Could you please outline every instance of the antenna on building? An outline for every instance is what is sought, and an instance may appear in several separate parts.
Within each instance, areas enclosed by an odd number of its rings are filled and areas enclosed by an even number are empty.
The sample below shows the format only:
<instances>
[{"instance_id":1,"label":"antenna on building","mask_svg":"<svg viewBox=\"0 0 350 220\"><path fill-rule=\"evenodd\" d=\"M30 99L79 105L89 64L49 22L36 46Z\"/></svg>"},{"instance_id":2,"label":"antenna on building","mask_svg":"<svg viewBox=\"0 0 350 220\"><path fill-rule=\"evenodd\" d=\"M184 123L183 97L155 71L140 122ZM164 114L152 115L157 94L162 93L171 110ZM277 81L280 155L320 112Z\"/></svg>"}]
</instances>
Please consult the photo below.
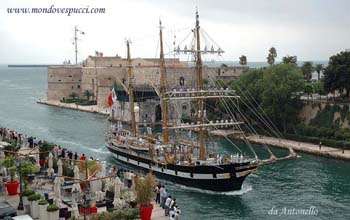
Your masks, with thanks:
<instances>
[{"instance_id":1,"label":"antenna on building","mask_svg":"<svg viewBox=\"0 0 350 220\"><path fill-rule=\"evenodd\" d=\"M77 26L75 26L74 29L74 40L73 44L75 45L75 64L78 65L78 47L77 43L78 39L78 33L82 35L83 35L86 33L82 31L77 28Z\"/></svg>"}]
</instances>

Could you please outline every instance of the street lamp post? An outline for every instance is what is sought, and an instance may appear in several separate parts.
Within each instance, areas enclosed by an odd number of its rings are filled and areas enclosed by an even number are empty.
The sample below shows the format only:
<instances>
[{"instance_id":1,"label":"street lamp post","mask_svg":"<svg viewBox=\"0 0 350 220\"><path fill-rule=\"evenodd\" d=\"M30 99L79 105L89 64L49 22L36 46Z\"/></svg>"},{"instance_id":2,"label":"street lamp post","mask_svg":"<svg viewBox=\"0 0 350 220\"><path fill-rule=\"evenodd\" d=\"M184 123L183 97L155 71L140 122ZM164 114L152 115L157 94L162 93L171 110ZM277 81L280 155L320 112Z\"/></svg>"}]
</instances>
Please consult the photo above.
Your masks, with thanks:
<instances>
[{"instance_id":1,"label":"street lamp post","mask_svg":"<svg viewBox=\"0 0 350 220\"><path fill-rule=\"evenodd\" d=\"M17 209L20 210L24 210L23 202L22 191L22 165L18 158L16 158L16 166L19 167L19 171L20 183L20 199L19 204Z\"/></svg>"},{"instance_id":2,"label":"street lamp post","mask_svg":"<svg viewBox=\"0 0 350 220\"><path fill-rule=\"evenodd\" d=\"M86 220L86 208L89 207L90 196L90 192L88 188L86 187L85 191L84 200L84 220Z\"/></svg>"}]
</instances>

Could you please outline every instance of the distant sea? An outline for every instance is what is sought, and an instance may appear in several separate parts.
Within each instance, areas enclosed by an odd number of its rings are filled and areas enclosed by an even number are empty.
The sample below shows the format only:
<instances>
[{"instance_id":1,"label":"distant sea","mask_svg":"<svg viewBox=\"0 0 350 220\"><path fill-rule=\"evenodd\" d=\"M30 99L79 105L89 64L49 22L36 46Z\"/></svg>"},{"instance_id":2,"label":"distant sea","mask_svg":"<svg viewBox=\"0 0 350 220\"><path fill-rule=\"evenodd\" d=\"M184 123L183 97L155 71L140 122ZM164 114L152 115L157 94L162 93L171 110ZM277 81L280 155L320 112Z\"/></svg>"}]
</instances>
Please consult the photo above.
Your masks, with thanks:
<instances>
[{"instance_id":1,"label":"distant sea","mask_svg":"<svg viewBox=\"0 0 350 220\"><path fill-rule=\"evenodd\" d=\"M181 220L230 220L234 219L245 220L276 219L297 220L301 219L342 220L350 219L350 162L319 157L305 154L301 154L301 158L277 163L266 166L260 167L257 173L249 176L244 183L242 190L224 193L215 193L198 190L167 182L166 186L173 197L177 198L177 202L182 211ZM0 66L0 125L43 139L56 143L79 153L84 153L95 158L106 160L119 166L115 161L104 145L104 131L110 125L105 117L95 114L37 104L36 100L46 97L47 81L47 68L9 68L5 66ZM219 138L211 139L209 146L219 151L231 154L237 152L227 142ZM314 215L300 214L283 214L285 210L308 210L312 208L318 212ZM260 145L253 145L259 156L266 157L266 152ZM272 149L276 155L285 155L287 151L276 149ZM243 147L241 142L234 142L238 145Z\"/></svg>"}]
</instances>

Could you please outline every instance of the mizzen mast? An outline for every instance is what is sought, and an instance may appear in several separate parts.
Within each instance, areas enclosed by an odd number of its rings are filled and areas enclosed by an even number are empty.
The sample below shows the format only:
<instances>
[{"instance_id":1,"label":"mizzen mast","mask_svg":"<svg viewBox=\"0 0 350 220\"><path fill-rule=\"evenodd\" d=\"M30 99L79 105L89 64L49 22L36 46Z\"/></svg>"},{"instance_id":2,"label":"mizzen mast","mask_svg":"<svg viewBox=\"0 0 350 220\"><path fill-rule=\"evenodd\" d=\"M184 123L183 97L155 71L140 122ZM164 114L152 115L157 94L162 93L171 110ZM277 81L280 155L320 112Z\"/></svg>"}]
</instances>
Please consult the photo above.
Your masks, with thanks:
<instances>
[{"instance_id":1,"label":"mizzen mast","mask_svg":"<svg viewBox=\"0 0 350 220\"><path fill-rule=\"evenodd\" d=\"M127 41L127 57L128 75L128 81L129 99L129 104L131 115L131 133L133 137L135 137L137 133L136 124L135 111L134 100L133 85L132 66L132 62L130 56L130 43L128 39Z\"/></svg>"},{"instance_id":2,"label":"mizzen mast","mask_svg":"<svg viewBox=\"0 0 350 220\"><path fill-rule=\"evenodd\" d=\"M161 93L162 101L161 105L162 111L162 128L163 142L166 144L170 143L169 142L169 133L167 119L167 109L166 90L167 86L166 79L166 73L164 56L163 47L162 31L161 20L160 23L160 61L161 81Z\"/></svg>"}]
</instances>

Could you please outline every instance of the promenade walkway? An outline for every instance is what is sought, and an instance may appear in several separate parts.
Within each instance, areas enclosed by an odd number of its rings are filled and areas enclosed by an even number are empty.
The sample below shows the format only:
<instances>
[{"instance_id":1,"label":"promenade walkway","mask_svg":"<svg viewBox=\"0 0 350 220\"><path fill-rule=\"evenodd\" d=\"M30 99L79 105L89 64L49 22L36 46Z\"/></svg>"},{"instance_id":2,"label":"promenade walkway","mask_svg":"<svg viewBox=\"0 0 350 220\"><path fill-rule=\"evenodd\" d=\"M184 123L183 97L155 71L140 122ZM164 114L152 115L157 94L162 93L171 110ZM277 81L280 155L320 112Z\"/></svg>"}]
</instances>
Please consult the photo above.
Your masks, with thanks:
<instances>
[{"instance_id":1,"label":"promenade walkway","mask_svg":"<svg viewBox=\"0 0 350 220\"><path fill-rule=\"evenodd\" d=\"M246 138L251 142L261 144L265 144L280 148L287 149L290 147L295 151L327 157L346 160L350 160L350 150L344 150L339 148L335 148L327 146L321 146L321 148L316 144L295 141L286 139L282 139L259 135L261 136L255 135L247 135ZM236 139L243 139L242 135L235 134L231 131L221 130L217 130L210 133L217 136L225 136Z\"/></svg>"},{"instance_id":2,"label":"promenade walkway","mask_svg":"<svg viewBox=\"0 0 350 220\"><path fill-rule=\"evenodd\" d=\"M42 104L53 106L70 109L88 112L101 114L104 115L110 115L110 110L107 108L103 108L96 105L92 105L86 106L78 105L74 103L62 103L59 101L57 101L40 99L37 102L37 103Z\"/></svg>"}]
</instances>

